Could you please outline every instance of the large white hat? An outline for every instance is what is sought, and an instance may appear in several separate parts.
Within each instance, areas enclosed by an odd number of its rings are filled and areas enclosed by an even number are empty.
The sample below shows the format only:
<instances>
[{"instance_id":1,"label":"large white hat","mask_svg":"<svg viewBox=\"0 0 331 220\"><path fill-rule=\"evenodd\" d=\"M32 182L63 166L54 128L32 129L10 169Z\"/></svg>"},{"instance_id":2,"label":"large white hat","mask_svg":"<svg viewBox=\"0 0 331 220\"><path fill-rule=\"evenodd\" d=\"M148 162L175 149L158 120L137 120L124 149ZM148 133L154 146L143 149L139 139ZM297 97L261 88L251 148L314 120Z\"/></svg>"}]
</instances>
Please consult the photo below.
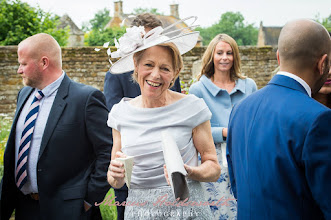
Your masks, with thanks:
<instances>
[{"instance_id":1,"label":"large white hat","mask_svg":"<svg viewBox=\"0 0 331 220\"><path fill-rule=\"evenodd\" d=\"M174 31L169 31L172 27L186 20L191 19L195 19L193 22L198 18L193 16L181 20L171 25L164 29L160 26L153 29L146 34L142 26L138 27L126 28L127 32L117 41L115 38L115 46L117 47L117 51L110 53L112 58L117 58L122 57L110 67L110 72L114 74L119 74L130 71L134 70L133 54L151 47L157 45L170 42L175 44L179 51L181 55L189 51L194 48L197 42L199 35L199 31L188 31L187 29L194 27L192 26Z\"/></svg>"}]
</instances>

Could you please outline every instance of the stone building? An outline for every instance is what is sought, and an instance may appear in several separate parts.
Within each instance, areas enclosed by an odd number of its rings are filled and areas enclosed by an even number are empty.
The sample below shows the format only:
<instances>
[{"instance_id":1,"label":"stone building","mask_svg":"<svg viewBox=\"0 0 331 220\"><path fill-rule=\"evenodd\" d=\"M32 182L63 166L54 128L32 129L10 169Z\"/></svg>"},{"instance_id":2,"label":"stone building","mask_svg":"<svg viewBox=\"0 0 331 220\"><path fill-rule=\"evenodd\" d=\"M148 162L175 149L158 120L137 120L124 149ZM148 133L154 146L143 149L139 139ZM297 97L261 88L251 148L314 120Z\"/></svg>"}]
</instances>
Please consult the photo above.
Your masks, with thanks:
<instances>
[{"instance_id":1,"label":"stone building","mask_svg":"<svg viewBox=\"0 0 331 220\"><path fill-rule=\"evenodd\" d=\"M263 24L261 20L258 36L258 39L257 46L260 47L268 46L277 47L279 35L282 28L283 27L267 27L263 26Z\"/></svg>"},{"instance_id":2,"label":"stone building","mask_svg":"<svg viewBox=\"0 0 331 220\"><path fill-rule=\"evenodd\" d=\"M134 14L124 14L123 11L123 1L121 0L116 0L114 3L114 14L112 18L105 27L108 28L124 26L125 27L129 27L131 23L131 22L134 18ZM161 20L162 23L164 28L180 20L179 12L178 9L179 5L174 3L170 5L170 15L156 15L157 18ZM184 23L180 23L169 30L172 31L187 27L189 27ZM202 46L202 38L203 37L199 36L197 46Z\"/></svg>"},{"instance_id":3,"label":"stone building","mask_svg":"<svg viewBox=\"0 0 331 220\"><path fill-rule=\"evenodd\" d=\"M67 46L70 47L80 46L84 46L84 32L80 29L77 26L67 14L64 14L60 19L60 24L58 27L63 29L68 26L70 29L68 42Z\"/></svg>"}]
</instances>

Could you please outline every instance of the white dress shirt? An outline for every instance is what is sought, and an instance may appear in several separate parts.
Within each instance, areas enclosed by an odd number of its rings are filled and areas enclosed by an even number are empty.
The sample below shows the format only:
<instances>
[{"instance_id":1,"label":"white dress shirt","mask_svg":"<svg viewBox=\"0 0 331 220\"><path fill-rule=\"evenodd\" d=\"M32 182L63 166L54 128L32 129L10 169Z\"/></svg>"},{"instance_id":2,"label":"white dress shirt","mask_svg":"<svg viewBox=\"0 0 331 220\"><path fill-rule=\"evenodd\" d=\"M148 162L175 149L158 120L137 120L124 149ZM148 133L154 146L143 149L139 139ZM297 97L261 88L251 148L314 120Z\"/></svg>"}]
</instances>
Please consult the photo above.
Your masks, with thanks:
<instances>
[{"instance_id":1,"label":"white dress shirt","mask_svg":"<svg viewBox=\"0 0 331 220\"><path fill-rule=\"evenodd\" d=\"M296 75L293 74L288 72L282 71L280 71L276 74L281 75L287 76L295 80L302 85L307 92L307 93L311 98L311 92L312 94L310 86L302 79Z\"/></svg>"}]
</instances>

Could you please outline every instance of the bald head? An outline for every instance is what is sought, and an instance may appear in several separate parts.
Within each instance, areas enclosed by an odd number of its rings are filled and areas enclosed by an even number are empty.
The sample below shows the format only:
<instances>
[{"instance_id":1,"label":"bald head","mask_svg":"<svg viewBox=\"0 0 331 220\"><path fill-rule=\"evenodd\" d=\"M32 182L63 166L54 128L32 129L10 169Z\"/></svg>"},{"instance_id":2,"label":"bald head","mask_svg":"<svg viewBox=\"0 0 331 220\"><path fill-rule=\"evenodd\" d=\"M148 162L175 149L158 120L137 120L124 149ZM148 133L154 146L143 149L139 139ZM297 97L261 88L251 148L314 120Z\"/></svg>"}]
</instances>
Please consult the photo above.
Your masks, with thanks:
<instances>
[{"instance_id":1,"label":"bald head","mask_svg":"<svg viewBox=\"0 0 331 220\"><path fill-rule=\"evenodd\" d=\"M43 33L40 33L27 38L21 42L18 46L19 50L23 48L28 51L31 57L38 60L45 56L50 60L50 67L58 69L58 68L62 69L62 61L61 48L58 43L51 35Z\"/></svg>"},{"instance_id":2,"label":"bald head","mask_svg":"<svg viewBox=\"0 0 331 220\"><path fill-rule=\"evenodd\" d=\"M283 27L279 37L278 46L280 65L293 68L298 70L306 68L313 68L317 61L325 54L327 54L329 58L331 54L331 42L330 37L327 31L323 26L316 22L312 20L304 19L289 22Z\"/></svg>"}]
</instances>

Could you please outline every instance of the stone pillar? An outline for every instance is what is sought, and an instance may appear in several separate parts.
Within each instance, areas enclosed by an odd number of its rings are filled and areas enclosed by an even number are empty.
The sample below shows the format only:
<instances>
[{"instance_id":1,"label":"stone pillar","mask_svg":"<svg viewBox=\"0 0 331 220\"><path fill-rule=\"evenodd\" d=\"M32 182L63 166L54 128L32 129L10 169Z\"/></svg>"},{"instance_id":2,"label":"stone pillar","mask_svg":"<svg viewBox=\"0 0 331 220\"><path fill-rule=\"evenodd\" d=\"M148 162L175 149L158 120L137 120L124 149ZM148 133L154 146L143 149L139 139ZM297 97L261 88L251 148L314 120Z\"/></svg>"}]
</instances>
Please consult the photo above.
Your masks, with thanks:
<instances>
[{"instance_id":1,"label":"stone pillar","mask_svg":"<svg viewBox=\"0 0 331 220\"><path fill-rule=\"evenodd\" d=\"M265 45L265 35L262 21L261 20L258 34L258 38L257 45L259 47L264 47Z\"/></svg>"},{"instance_id":2,"label":"stone pillar","mask_svg":"<svg viewBox=\"0 0 331 220\"><path fill-rule=\"evenodd\" d=\"M171 4L170 7L170 15L176 17L174 18L179 18L178 4Z\"/></svg>"},{"instance_id":3,"label":"stone pillar","mask_svg":"<svg viewBox=\"0 0 331 220\"><path fill-rule=\"evenodd\" d=\"M123 13L123 9L122 4L124 3L120 0L119 1L115 1L114 4L114 17L122 17Z\"/></svg>"}]
</instances>

